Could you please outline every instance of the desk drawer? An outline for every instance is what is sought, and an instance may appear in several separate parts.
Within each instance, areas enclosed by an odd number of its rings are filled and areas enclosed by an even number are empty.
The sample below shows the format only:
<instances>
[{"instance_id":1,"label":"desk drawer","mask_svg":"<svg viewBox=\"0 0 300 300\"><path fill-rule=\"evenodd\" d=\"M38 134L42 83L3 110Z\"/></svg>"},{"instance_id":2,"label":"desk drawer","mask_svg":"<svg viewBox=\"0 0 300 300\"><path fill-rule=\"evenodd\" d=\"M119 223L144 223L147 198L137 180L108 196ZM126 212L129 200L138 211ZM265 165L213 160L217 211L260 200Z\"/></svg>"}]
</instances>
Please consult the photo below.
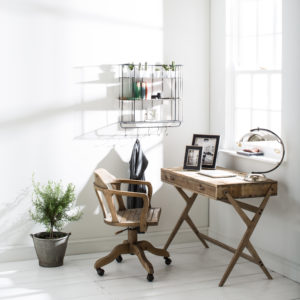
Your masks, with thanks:
<instances>
[{"instance_id":1,"label":"desk drawer","mask_svg":"<svg viewBox=\"0 0 300 300\"><path fill-rule=\"evenodd\" d=\"M197 180L184 176L163 170L161 172L161 179L162 181L182 188L187 189L192 191L208 197L215 198L216 196L216 188L213 186L211 186L202 182L201 183Z\"/></svg>"},{"instance_id":2,"label":"desk drawer","mask_svg":"<svg viewBox=\"0 0 300 300\"><path fill-rule=\"evenodd\" d=\"M269 183L271 182L259 182L255 183L256 182L249 184L249 183L224 186L220 186L218 189L217 199L226 199L226 193L230 193L233 198L252 198L263 197L266 195L272 184L271 195L272 196L278 195L277 194L277 182Z\"/></svg>"},{"instance_id":3,"label":"desk drawer","mask_svg":"<svg viewBox=\"0 0 300 300\"><path fill-rule=\"evenodd\" d=\"M270 179L260 182L245 182L241 177L227 178L211 178L209 177L196 175L195 172L183 172L182 168L177 168L167 169L163 168L161 171L161 179L163 182L195 192L213 199L223 200L227 200L226 193L230 193L233 198L249 198L264 197L272 184L271 196L277 195L277 182Z\"/></svg>"}]
</instances>

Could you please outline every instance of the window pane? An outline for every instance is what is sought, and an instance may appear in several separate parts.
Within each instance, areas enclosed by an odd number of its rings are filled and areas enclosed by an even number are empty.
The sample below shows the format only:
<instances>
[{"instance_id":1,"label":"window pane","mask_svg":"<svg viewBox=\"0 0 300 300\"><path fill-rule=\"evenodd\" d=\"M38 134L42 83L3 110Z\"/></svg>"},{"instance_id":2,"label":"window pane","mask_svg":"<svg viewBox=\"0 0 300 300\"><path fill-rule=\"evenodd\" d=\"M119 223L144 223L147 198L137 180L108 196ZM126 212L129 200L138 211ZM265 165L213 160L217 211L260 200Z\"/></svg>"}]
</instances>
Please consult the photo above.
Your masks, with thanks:
<instances>
[{"instance_id":1,"label":"window pane","mask_svg":"<svg viewBox=\"0 0 300 300\"><path fill-rule=\"evenodd\" d=\"M244 1L240 1L240 16L239 20L240 24L240 35L244 36L255 35L256 35L256 26L257 10L257 6L256 1L250 0L242 0Z\"/></svg>"},{"instance_id":2,"label":"window pane","mask_svg":"<svg viewBox=\"0 0 300 300\"><path fill-rule=\"evenodd\" d=\"M282 30L282 1L284 0L274 0L275 4L275 30L278 34L279 31L281 34Z\"/></svg>"},{"instance_id":3,"label":"window pane","mask_svg":"<svg viewBox=\"0 0 300 300\"><path fill-rule=\"evenodd\" d=\"M240 44L239 51L240 51L239 55L239 59L238 66L239 64L242 69L255 69L257 64L256 63L256 38L254 37L249 37L245 38L240 38Z\"/></svg>"},{"instance_id":4,"label":"window pane","mask_svg":"<svg viewBox=\"0 0 300 300\"><path fill-rule=\"evenodd\" d=\"M282 35L280 34L275 36L275 65L275 69L281 69L282 63Z\"/></svg>"},{"instance_id":5,"label":"window pane","mask_svg":"<svg viewBox=\"0 0 300 300\"><path fill-rule=\"evenodd\" d=\"M259 67L265 69L274 69L275 67L274 52L274 39L273 35L269 36L263 36L259 38L259 52L258 56L259 60Z\"/></svg>"},{"instance_id":6,"label":"window pane","mask_svg":"<svg viewBox=\"0 0 300 300\"><path fill-rule=\"evenodd\" d=\"M280 135L281 133L281 112L271 112L270 115L270 129L274 131L276 134Z\"/></svg>"},{"instance_id":7,"label":"window pane","mask_svg":"<svg viewBox=\"0 0 300 300\"><path fill-rule=\"evenodd\" d=\"M282 63L282 0L228 0L226 3L227 36L226 45L226 65L233 77L227 80L229 90L227 94L234 97L234 123L234 135L237 141L245 132L252 128L259 127L269 128L280 135L281 123L281 112L282 90L281 83L282 77L281 73Z\"/></svg>"},{"instance_id":8,"label":"window pane","mask_svg":"<svg viewBox=\"0 0 300 300\"><path fill-rule=\"evenodd\" d=\"M261 0L258 2L259 6L258 8L259 14L259 23L258 27L260 36L261 35L274 33L274 0Z\"/></svg>"},{"instance_id":9,"label":"window pane","mask_svg":"<svg viewBox=\"0 0 300 300\"><path fill-rule=\"evenodd\" d=\"M235 91L236 107L241 108L250 108L251 106L251 76L247 74L240 74L236 76L235 87Z\"/></svg>"},{"instance_id":10,"label":"window pane","mask_svg":"<svg viewBox=\"0 0 300 300\"><path fill-rule=\"evenodd\" d=\"M268 128L268 112L266 111L254 110L252 114L252 128L260 127L264 128Z\"/></svg>"},{"instance_id":11,"label":"window pane","mask_svg":"<svg viewBox=\"0 0 300 300\"><path fill-rule=\"evenodd\" d=\"M266 74L257 74L253 75L253 108L256 109L267 109L268 107L268 79Z\"/></svg>"},{"instance_id":12,"label":"window pane","mask_svg":"<svg viewBox=\"0 0 300 300\"><path fill-rule=\"evenodd\" d=\"M238 140L246 133L251 129L251 114L250 110L246 109L236 109L235 114L235 137L236 141Z\"/></svg>"},{"instance_id":13,"label":"window pane","mask_svg":"<svg viewBox=\"0 0 300 300\"><path fill-rule=\"evenodd\" d=\"M271 74L270 85L270 98L271 96L270 103L270 109L273 110L281 110L281 74L273 74L272 76Z\"/></svg>"}]
</instances>

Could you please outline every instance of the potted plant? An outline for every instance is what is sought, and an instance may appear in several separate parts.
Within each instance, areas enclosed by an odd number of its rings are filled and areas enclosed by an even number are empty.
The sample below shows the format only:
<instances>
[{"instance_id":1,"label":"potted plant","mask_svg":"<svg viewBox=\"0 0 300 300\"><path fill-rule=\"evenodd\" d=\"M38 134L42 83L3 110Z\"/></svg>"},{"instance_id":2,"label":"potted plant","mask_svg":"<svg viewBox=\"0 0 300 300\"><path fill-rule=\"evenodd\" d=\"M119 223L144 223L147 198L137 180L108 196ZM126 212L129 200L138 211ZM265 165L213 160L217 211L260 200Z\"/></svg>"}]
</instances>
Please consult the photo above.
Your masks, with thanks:
<instances>
[{"instance_id":1,"label":"potted plant","mask_svg":"<svg viewBox=\"0 0 300 300\"><path fill-rule=\"evenodd\" d=\"M134 63L132 62L133 63L129 63L127 66L127 68L124 68L124 74L123 74L125 77L134 78Z\"/></svg>"},{"instance_id":2,"label":"potted plant","mask_svg":"<svg viewBox=\"0 0 300 300\"><path fill-rule=\"evenodd\" d=\"M176 76L175 77L176 66L174 61L172 61L172 64L170 66L170 76L171 78L175 78Z\"/></svg>"},{"instance_id":3,"label":"potted plant","mask_svg":"<svg viewBox=\"0 0 300 300\"><path fill-rule=\"evenodd\" d=\"M170 72L169 74L170 68L170 66L166 64L164 64L162 65L163 69L163 77L165 78L169 78L170 76Z\"/></svg>"},{"instance_id":4,"label":"potted plant","mask_svg":"<svg viewBox=\"0 0 300 300\"><path fill-rule=\"evenodd\" d=\"M57 182L50 181L45 185L35 182L33 178L33 197L32 202L35 209L29 211L31 217L36 223L40 223L46 227L47 231L34 234L31 234L39 262L39 265L45 267L55 267L63 265L63 261L65 254L69 237L71 233L66 233L60 231L66 223L79 220L82 215L82 211L78 209L72 212L74 202L76 197L74 192L75 188L70 182L65 190L61 182L55 183ZM54 231L55 228L58 231Z\"/></svg>"}]
</instances>

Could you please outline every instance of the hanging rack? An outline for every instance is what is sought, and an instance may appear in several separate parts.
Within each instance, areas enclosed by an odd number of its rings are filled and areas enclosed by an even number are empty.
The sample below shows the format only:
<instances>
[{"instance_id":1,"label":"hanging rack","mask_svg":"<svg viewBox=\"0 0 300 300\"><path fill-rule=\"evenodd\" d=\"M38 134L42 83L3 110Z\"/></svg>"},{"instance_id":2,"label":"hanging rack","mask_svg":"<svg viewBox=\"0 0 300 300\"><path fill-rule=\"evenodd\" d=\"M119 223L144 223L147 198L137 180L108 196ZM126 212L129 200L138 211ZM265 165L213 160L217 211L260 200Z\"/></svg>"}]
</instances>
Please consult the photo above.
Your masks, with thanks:
<instances>
[{"instance_id":1,"label":"hanging rack","mask_svg":"<svg viewBox=\"0 0 300 300\"><path fill-rule=\"evenodd\" d=\"M119 102L120 118L119 123L121 128L136 128L177 127L181 125L182 121L182 110L183 106L182 102L183 88L183 65L176 65L173 61L171 65L163 64L150 65L145 62L145 65L139 64L121 64L119 78L120 87L119 94ZM159 115L156 112L155 107L161 107Z\"/></svg>"},{"instance_id":2,"label":"hanging rack","mask_svg":"<svg viewBox=\"0 0 300 300\"><path fill-rule=\"evenodd\" d=\"M108 131L105 129L107 128L118 123L114 124L112 124L104 126L95 130L90 131L83 134L77 137L74 138L77 139L100 139L98 138L105 139L119 139L123 137L125 138L129 138L148 137L155 135L160 136L163 132L167 137L168 133L168 127L159 127L161 126L153 127L141 127L143 128L138 127L124 128L124 131L120 130L118 127ZM154 130L156 129L157 131Z\"/></svg>"}]
</instances>

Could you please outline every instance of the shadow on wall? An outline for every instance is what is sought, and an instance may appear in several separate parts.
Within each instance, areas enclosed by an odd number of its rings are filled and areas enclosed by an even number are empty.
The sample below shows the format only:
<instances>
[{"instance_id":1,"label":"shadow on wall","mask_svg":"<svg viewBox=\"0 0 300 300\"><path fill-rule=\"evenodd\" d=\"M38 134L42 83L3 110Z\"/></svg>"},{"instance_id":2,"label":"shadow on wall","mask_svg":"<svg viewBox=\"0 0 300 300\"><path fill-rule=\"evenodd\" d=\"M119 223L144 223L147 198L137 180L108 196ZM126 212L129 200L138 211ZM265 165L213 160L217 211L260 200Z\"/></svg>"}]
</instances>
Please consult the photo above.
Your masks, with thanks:
<instances>
[{"instance_id":1,"label":"shadow on wall","mask_svg":"<svg viewBox=\"0 0 300 300\"><path fill-rule=\"evenodd\" d=\"M79 221L72 224L67 225L64 229L66 232L70 231L74 232L74 240L77 238L88 238L87 233L92 234L96 230L96 237L102 232L100 235L106 236L109 229L104 223L102 219L102 212L99 206L99 204L94 188L93 184L94 180L94 175L92 171L85 185L79 193L76 204L81 207L84 207L84 214L82 220ZM114 148L113 148L101 162L96 165L95 170L98 168L103 168L108 170L112 174L117 177L122 178L128 178L129 173L128 172L129 164L122 161L119 155ZM115 228L111 228L111 232L115 232ZM76 236L77 231L82 236ZM85 228L81 228L83 223Z\"/></svg>"},{"instance_id":2,"label":"shadow on wall","mask_svg":"<svg viewBox=\"0 0 300 300\"><path fill-rule=\"evenodd\" d=\"M2 122L0 120L0 129L15 127L21 126L36 122L62 114L66 114L72 112L81 112L81 116L82 130L84 127L84 112L87 111L104 111L102 112L117 110L119 109L117 100L119 91L118 69L116 65L98 65L94 66L85 66L75 67L75 69L79 70L79 81L76 82L80 87L80 102L73 105L56 107L47 107L42 110L14 119L6 120ZM95 86L99 86L103 92L101 97L98 92L93 94L89 94L89 88L93 90ZM114 123L107 124L107 126L113 125ZM73 102L79 102L75 98Z\"/></svg>"},{"instance_id":3,"label":"shadow on wall","mask_svg":"<svg viewBox=\"0 0 300 300\"><path fill-rule=\"evenodd\" d=\"M7 246L14 245L24 238L24 232L28 232L32 229L33 225L32 221L30 220L29 211L31 207L31 203L26 200L30 197L31 191L31 187L26 187L18 194L14 200L7 203L0 208L0 216L1 214L0 223L0 237L1 241L5 241ZM19 229L22 228L22 230Z\"/></svg>"},{"instance_id":4,"label":"shadow on wall","mask_svg":"<svg viewBox=\"0 0 300 300\"><path fill-rule=\"evenodd\" d=\"M24 232L33 232L34 224L29 215L29 209L32 208L31 202L25 200L31 197L32 189L30 185L29 187L24 188L14 200L0 207L0 212L1 216L0 221L0 239L6 241L6 246L14 245L18 244L19 241L24 239ZM113 235L115 228L106 227L102 219L102 213L99 208L99 204L93 187L94 177L93 172L88 179L83 189L79 192L76 205L80 207L84 207L83 211L84 213L83 218L78 222L70 223L63 228L63 231L74 233L74 239L79 238L88 238L87 234L88 232L93 233L97 227L97 235L102 232L106 235L110 229ZM129 165L122 160L114 148L106 156L95 168L104 168L117 177L124 178L128 178L128 167ZM6 249L1 249L1 254L5 256ZM78 238L78 233L81 235ZM89 220L88 222L84 220Z\"/></svg>"},{"instance_id":5,"label":"shadow on wall","mask_svg":"<svg viewBox=\"0 0 300 300\"><path fill-rule=\"evenodd\" d=\"M80 88L80 97L81 105L84 107L90 103L96 97L100 98L98 102L94 106L86 110L81 110L81 134L75 138L78 139L91 139L101 137L111 137L116 133L120 131L117 120L118 118L119 103L118 99L119 91L119 65L102 64L104 65L78 66L74 68L77 72L78 79L77 84ZM88 111L102 112L98 119L102 126L96 129L90 130L91 128L86 124L89 124L92 116Z\"/></svg>"},{"instance_id":6,"label":"shadow on wall","mask_svg":"<svg viewBox=\"0 0 300 300\"><path fill-rule=\"evenodd\" d=\"M112 140L116 140L120 143L120 138L133 138L144 137L152 135L159 135L163 133L164 130L167 136L167 128L133 128L121 129L119 123L119 111L120 107L118 98L120 85L119 78L120 72L119 65L104 64L102 65L80 66L74 67L78 72L79 81L76 82L80 86L81 108L81 133L74 139L83 140L96 140L100 139ZM91 116L88 111L102 112L97 121L97 127L101 121L102 126L90 129L85 125L95 116ZM98 95L102 93L99 101L90 100L94 98L93 91ZM127 114L131 117L131 112ZM112 145L116 145L114 141Z\"/></svg>"},{"instance_id":7,"label":"shadow on wall","mask_svg":"<svg viewBox=\"0 0 300 300\"><path fill-rule=\"evenodd\" d=\"M75 69L79 70L79 80L77 83L81 85L81 97L82 103L86 101L85 96L85 85L101 84L105 85L106 89L106 99L117 99L119 90L119 65L104 64L102 65L80 66L75 67ZM111 108L111 106L107 108Z\"/></svg>"}]
</instances>

